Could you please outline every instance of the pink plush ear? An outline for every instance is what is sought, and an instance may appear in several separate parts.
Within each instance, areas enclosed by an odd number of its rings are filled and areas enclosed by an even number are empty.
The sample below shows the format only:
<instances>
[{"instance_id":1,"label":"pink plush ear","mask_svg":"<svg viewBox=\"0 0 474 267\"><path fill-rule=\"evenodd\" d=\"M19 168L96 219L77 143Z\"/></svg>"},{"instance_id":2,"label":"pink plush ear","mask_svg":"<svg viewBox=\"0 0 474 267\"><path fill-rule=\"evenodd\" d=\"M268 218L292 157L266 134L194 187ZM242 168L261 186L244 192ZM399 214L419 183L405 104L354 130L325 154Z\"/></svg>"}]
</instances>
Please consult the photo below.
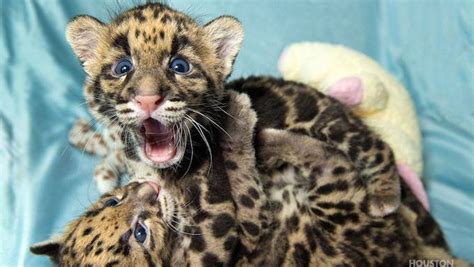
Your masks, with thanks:
<instances>
[{"instance_id":1,"label":"pink plush ear","mask_svg":"<svg viewBox=\"0 0 474 267\"><path fill-rule=\"evenodd\" d=\"M331 86L328 91L328 95L338 100L344 104L350 107L360 104L362 100L363 96L363 87L362 82L359 78L352 76L346 77L341 79Z\"/></svg>"},{"instance_id":2,"label":"pink plush ear","mask_svg":"<svg viewBox=\"0 0 474 267\"><path fill-rule=\"evenodd\" d=\"M414 171L407 165L402 163L398 163L397 166L398 171L400 175L407 184L418 200L419 200L426 210L430 211L429 201L426 192L420 179Z\"/></svg>"}]
</instances>

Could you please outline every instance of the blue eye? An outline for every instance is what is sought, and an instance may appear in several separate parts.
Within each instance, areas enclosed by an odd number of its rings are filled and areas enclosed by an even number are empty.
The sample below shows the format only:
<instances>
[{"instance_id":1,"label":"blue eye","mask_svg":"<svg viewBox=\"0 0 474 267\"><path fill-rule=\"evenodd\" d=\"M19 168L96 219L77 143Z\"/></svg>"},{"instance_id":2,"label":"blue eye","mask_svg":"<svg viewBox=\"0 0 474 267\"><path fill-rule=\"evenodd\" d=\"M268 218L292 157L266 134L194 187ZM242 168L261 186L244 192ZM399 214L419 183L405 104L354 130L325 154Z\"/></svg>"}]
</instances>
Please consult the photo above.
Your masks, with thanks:
<instances>
[{"instance_id":1,"label":"blue eye","mask_svg":"<svg viewBox=\"0 0 474 267\"><path fill-rule=\"evenodd\" d=\"M130 59L131 58L125 58L118 61L113 68L113 74L117 76L121 76L129 72L133 69L133 65Z\"/></svg>"},{"instance_id":2,"label":"blue eye","mask_svg":"<svg viewBox=\"0 0 474 267\"><path fill-rule=\"evenodd\" d=\"M104 205L107 207L112 207L118 205L119 201L119 200L115 198L111 198L109 199L106 201L105 201Z\"/></svg>"},{"instance_id":3,"label":"blue eye","mask_svg":"<svg viewBox=\"0 0 474 267\"><path fill-rule=\"evenodd\" d=\"M169 65L169 68L173 71L178 74L188 74L191 69L191 65L185 60L181 58L174 58L176 59L172 59Z\"/></svg>"},{"instance_id":4,"label":"blue eye","mask_svg":"<svg viewBox=\"0 0 474 267\"><path fill-rule=\"evenodd\" d=\"M139 222L137 222L135 226L134 232L134 236L137 241L138 242L143 244L145 241L147 237L147 229L145 225Z\"/></svg>"}]
</instances>

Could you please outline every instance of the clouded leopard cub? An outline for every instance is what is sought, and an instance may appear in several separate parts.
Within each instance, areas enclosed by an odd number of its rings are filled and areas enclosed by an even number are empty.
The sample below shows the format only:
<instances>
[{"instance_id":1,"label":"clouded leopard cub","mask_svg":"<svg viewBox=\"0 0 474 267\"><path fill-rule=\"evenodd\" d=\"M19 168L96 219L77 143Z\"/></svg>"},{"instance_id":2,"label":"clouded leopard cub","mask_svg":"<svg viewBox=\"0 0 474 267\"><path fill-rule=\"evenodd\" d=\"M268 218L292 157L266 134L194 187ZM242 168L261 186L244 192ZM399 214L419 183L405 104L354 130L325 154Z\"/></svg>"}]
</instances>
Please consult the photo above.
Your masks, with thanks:
<instances>
[{"instance_id":1,"label":"clouded leopard cub","mask_svg":"<svg viewBox=\"0 0 474 267\"><path fill-rule=\"evenodd\" d=\"M84 93L91 112L96 119L117 130L125 149L124 153L130 164L146 164L152 178L167 184L179 184L180 178L195 170L219 153L218 136L226 133L222 126L225 121L239 119L228 116L225 111L228 104L225 91L230 88L249 95L258 118L257 129L272 128L287 130L315 138L344 152L353 162L361 174L360 183L368 188L370 214L380 217L394 211L400 204L400 186L393 155L389 147L374 134L344 106L304 85L267 77L252 77L225 84L243 40L243 29L238 20L228 16L219 17L204 25L199 25L191 18L162 4L154 3L139 6L123 13L107 24L89 16L77 16L68 25L67 38L87 74ZM219 200L209 198L210 205L219 205ZM238 166L238 162L226 162L225 164ZM220 166L212 165L210 169L217 171Z\"/></svg>"}]
</instances>

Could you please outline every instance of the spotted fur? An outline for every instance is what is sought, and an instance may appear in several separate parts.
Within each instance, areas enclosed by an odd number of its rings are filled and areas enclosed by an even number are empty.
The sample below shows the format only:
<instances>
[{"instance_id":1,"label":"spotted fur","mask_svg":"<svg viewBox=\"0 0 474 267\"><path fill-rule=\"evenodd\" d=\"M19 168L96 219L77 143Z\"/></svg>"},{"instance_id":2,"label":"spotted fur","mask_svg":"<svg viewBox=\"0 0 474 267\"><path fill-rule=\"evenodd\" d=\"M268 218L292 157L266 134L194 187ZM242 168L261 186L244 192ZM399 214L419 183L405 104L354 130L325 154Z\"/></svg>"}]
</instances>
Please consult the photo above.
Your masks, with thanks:
<instances>
[{"instance_id":1,"label":"spotted fur","mask_svg":"<svg viewBox=\"0 0 474 267\"><path fill-rule=\"evenodd\" d=\"M243 32L239 22L231 17L220 17L203 26L199 25L188 16L161 4L147 4L124 12L107 25L90 16L77 16L68 26L67 37L78 57L83 63L87 76L85 91L86 100L94 117L106 125L118 128L126 148L124 153L130 161L143 162L153 167L160 178L177 180L191 169L204 163L215 152L211 150L222 131L222 126L229 118L225 112L225 81L231 71L233 62L242 42ZM333 145L346 153L362 173L363 179L370 191L369 208L373 216L383 216L396 210L400 202L400 186L393 155L389 147L348 110L336 101L300 84L270 78L254 77L229 83L227 87L249 94L260 119L258 128L270 127L303 133ZM143 144L144 139L140 131L142 123L141 114L134 104L133 97L137 94L157 94L165 99L153 117L173 132L177 155L170 161L158 164L152 161L144 154ZM177 75L168 69L169 61L177 56L187 59L193 67L188 75ZM126 75L119 77L113 76L112 67L122 57L132 57L135 68Z\"/></svg>"},{"instance_id":2,"label":"spotted fur","mask_svg":"<svg viewBox=\"0 0 474 267\"><path fill-rule=\"evenodd\" d=\"M266 129L260 132L257 159L266 175L262 176L264 191L268 201L263 209L267 221L258 250L249 256L243 257L244 265L257 266L407 266L410 259L452 259L457 266L466 266L466 263L453 257L450 253L439 226L415 198L407 186L403 183L402 192L402 205L396 212L382 218L371 216L369 209L370 191L360 182L363 178L351 159L342 151L316 139L282 130Z\"/></svg>"},{"instance_id":3,"label":"spotted fur","mask_svg":"<svg viewBox=\"0 0 474 267\"><path fill-rule=\"evenodd\" d=\"M464 262L455 258L450 254L439 227L429 214L414 197L406 186L402 187L402 206L394 213L383 218L371 216L368 211L367 189L357 182L360 175L350 159L342 152L312 138L276 129L267 129L260 132L257 156L261 163L261 170L268 170L268 175L259 176L258 190L252 178L243 173L242 178L232 185L233 196L241 196L235 203L237 209L255 208L256 203L261 203L259 220L261 228L229 211L214 216L207 208L198 212L182 204L191 199L177 199L175 194L162 190L157 200L155 191L145 183L134 182L110 194L105 195L78 219L69 224L61 237L32 246L33 253L49 255L61 266L73 266L78 263L87 266L266 266L407 266L410 259L432 259L453 260L456 266L469 266ZM236 224L243 231L260 236L257 241L257 250L250 251L244 246L245 232L216 240L216 236L226 236ZM134 222L141 218L149 227L149 239L142 244L138 243L132 235ZM193 198L201 201L209 189L204 182L199 182L200 188L192 188ZM228 154L253 157L254 151L236 149L230 145ZM228 262L219 261L219 250L220 246L233 255ZM206 219L212 227L208 229L187 225ZM120 199L116 207L105 207L106 200L113 197ZM231 166L231 173L248 165ZM236 130L245 128L245 124L238 124ZM190 257L191 250L201 252ZM186 181L193 181L201 177L198 171L198 176Z\"/></svg>"},{"instance_id":4,"label":"spotted fur","mask_svg":"<svg viewBox=\"0 0 474 267\"><path fill-rule=\"evenodd\" d=\"M101 161L96 165L93 176L99 192L102 193L107 193L118 187L120 177L125 174L133 172L127 168L125 152L125 148L118 135L118 130L111 126L110 129L105 129L102 133L97 130L92 128L92 125L83 119L78 119L69 134L69 140L72 145L85 152L102 157Z\"/></svg>"},{"instance_id":5,"label":"spotted fur","mask_svg":"<svg viewBox=\"0 0 474 267\"><path fill-rule=\"evenodd\" d=\"M124 187L103 195L97 202L90 206L82 216L68 224L65 229L64 234L49 241L34 245L31 249L33 253L48 255L60 266L171 266L172 247L176 239L176 233L168 230L170 224L174 224L175 218L179 208L168 193L162 192L157 200L155 191L145 183L133 182ZM143 245L134 238L134 228L137 220L142 220L149 228L149 238ZM107 206L106 201L115 197L120 203L115 206Z\"/></svg>"},{"instance_id":6,"label":"spotted fur","mask_svg":"<svg viewBox=\"0 0 474 267\"><path fill-rule=\"evenodd\" d=\"M104 208L101 201L93 206L87 213L66 229L65 233L59 240L62 246L52 251L42 248L46 245L41 244L32 248L32 252L52 255L60 265L69 265L78 261L85 262L95 265L106 265L105 259L113 259L117 264L125 266L138 256L148 262L147 255L154 255L150 262L165 266L171 262L173 266L184 266L189 263L193 266L218 266L227 265L231 260L237 245L242 244L251 249L259 242L259 235L252 231L248 232L245 226L252 222L255 210L261 209L264 201L261 184L257 178L255 155L252 143L257 114L250 108L250 101L247 95L229 92L228 97L227 114L239 119L224 125L228 135L222 135L217 147L213 147L214 157L182 177L178 183L163 184L165 194L159 202L162 211L150 206L158 203L149 201L150 194L140 194L141 186L137 186L138 182L133 182L124 189L118 189L118 193L112 193L124 203L117 206L117 214L110 214L104 219L97 220L88 218L102 215L102 209L113 213L114 209ZM63 248L76 245L68 242L75 238L88 243L92 241L77 235L77 227L87 224L86 229L96 227L102 232L108 223L103 220L118 221L114 224L124 224L123 232L129 233L130 228L125 228L142 213L151 214L157 219L150 222L169 227L155 227L159 245L168 241L169 245L165 251L173 251L173 259L161 248L152 249L145 244L138 250L132 250L122 255L111 254L107 252L110 257L96 257L83 247L78 248L80 255L70 253L70 249ZM262 197L252 202L252 207L237 207L234 198L248 192ZM147 178L139 175L148 172L147 165L130 165L135 181L140 180L146 185ZM234 161L238 158L244 165L235 166ZM176 235L176 240L158 239ZM127 195L138 195L126 197L120 196L124 190ZM169 210L165 211L163 207L167 202ZM128 240L127 245L134 244L134 240ZM122 213L125 208L129 210L129 214ZM222 168L209 168L211 164ZM107 193L103 198L111 197ZM150 224L149 229L155 228Z\"/></svg>"},{"instance_id":7,"label":"spotted fur","mask_svg":"<svg viewBox=\"0 0 474 267\"><path fill-rule=\"evenodd\" d=\"M228 248L239 236L238 250L243 255L251 255L263 231L265 216L259 217L259 208L251 210L257 199L252 199L251 188L257 189L261 180L251 178L256 171L246 168L245 179L232 177L241 173L241 165L255 161L250 157L247 161L228 155L236 145L226 147L223 142L225 134L224 125L235 123L235 118L226 113L231 103L226 87L249 95L252 105L258 116L257 131L267 128L286 130L324 142L330 149L339 151L350 160L359 176L354 176L354 190L365 188L368 193L366 200L368 213L375 217L395 213L400 203L400 183L390 148L371 132L349 110L333 100L303 85L266 77L253 77L236 81L225 85L242 40L243 32L237 20L231 17L220 17L201 27L189 17L162 4L147 4L124 12L107 25L89 16L78 16L69 24L67 37L87 74L85 89L86 100L94 117L108 127L112 126L118 129L127 159L134 172L146 173L184 203L188 202L193 211L205 211L198 216L191 216L189 232L198 234L186 236L184 244L190 248L183 253L182 258L202 265L224 263L233 255ZM136 94L156 94L165 98L154 118L173 132L177 154L170 162L157 164L145 156L142 148L143 137L140 133L141 124L140 111L134 106L133 99ZM183 77L169 71L168 64L176 56L185 58L193 65L193 71ZM132 57L135 68L125 76L115 77L111 72L113 66L122 57ZM216 221L227 221L224 235L216 234L212 224ZM204 253L200 237L202 233L211 233L212 240ZM276 170L263 168L259 171L262 176L270 175ZM233 190L250 181L252 186L245 187L248 192ZM283 166L284 171L291 171L292 167ZM228 238L228 243L218 242Z\"/></svg>"}]
</instances>

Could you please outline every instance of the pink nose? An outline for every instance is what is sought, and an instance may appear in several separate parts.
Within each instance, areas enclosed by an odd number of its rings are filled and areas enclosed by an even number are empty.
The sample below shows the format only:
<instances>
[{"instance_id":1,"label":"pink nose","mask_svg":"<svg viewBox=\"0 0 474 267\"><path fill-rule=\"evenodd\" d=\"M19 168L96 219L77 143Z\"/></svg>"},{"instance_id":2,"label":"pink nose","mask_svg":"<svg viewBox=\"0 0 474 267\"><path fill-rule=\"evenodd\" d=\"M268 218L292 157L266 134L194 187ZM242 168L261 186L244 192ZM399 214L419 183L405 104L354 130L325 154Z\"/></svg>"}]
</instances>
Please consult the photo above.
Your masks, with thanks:
<instances>
[{"instance_id":1,"label":"pink nose","mask_svg":"<svg viewBox=\"0 0 474 267\"><path fill-rule=\"evenodd\" d=\"M147 96L141 95L139 95L135 97L136 102L137 102L142 110L146 112L150 113L157 109L157 108L161 101L161 96L157 95L145 95Z\"/></svg>"}]
</instances>

